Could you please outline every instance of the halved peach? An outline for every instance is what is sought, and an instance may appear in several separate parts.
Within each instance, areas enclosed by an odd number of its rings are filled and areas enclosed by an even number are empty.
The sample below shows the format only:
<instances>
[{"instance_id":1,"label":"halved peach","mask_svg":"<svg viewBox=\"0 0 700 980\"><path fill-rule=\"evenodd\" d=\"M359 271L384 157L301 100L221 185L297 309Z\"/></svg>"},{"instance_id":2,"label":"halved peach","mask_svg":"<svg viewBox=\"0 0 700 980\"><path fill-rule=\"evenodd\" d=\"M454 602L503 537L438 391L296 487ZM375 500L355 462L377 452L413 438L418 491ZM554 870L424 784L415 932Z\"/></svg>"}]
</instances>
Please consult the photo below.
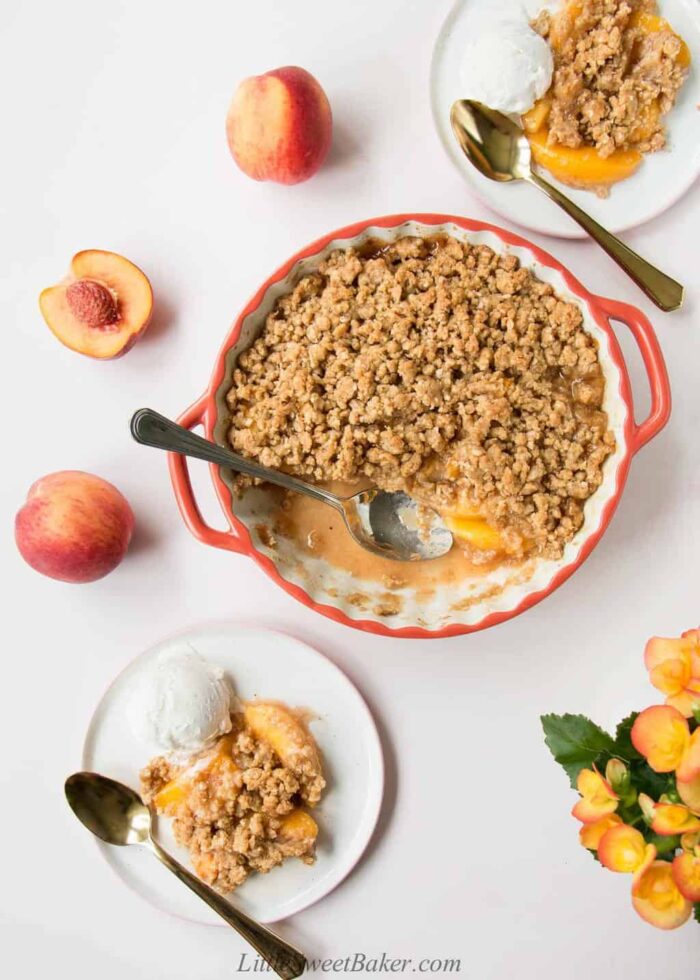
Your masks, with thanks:
<instances>
[{"instance_id":1,"label":"halved peach","mask_svg":"<svg viewBox=\"0 0 700 980\"><path fill-rule=\"evenodd\" d=\"M556 178L563 182L576 187L604 187L628 178L636 171L642 160L642 154L633 150L617 150L607 157L601 157L593 147L586 146L574 148L548 143L547 129L543 129L535 133L527 133L534 161L546 169Z\"/></svg>"},{"instance_id":2,"label":"halved peach","mask_svg":"<svg viewBox=\"0 0 700 980\"><path fill-rule=\"evenodd\" d=\"M654 860L639 869L633 880L632 895L633 907L643 919L658 928L666 930L671 930L682 926L689 918L692 912L692 903L683 896L676 885L671 864L662 860Z\"/></svg>"},{"instance_id":3,"label":"halved peach","mask_svg":"<svg viewBox=\"0 0 700 980\"><path fill-rule=\"evenodd\" d=\"M124 354L145 330L150 320L153 306L153 295L149 280L139 268L123 256L107 251L94 249L79 252L72 259L70 273L61 283L43 290L39 301L42 314L49 328L64 345L77 352L98 359L112 359Z\"/></svg>"},{"instance_id":4,"label":"halved peach","mask_svg":"<svg viewBox=\"0 0 700 980\"><path fill-rule=\"evenodd\" d=\"M316 840L318 833L318 826L313 818L305 811L299 808L295 808L283 818L281 825L278 832L280 838L284 841L293 841Z\"/></svg>"},{"instance_id":5,"label":"halved peach","mask_svg":"<svg viewBox=\"0 0 700 980\"><path fill-rule=\"evenodd\" d=\"M256 737L265 742L272 748L284 765L294 770L304 763L310 763L316 774L322 775L321 761L314 739L300 720L291 710L282 705L272 702L248 702L244 707L244 719Z\"/></svg>"}]
</instances>

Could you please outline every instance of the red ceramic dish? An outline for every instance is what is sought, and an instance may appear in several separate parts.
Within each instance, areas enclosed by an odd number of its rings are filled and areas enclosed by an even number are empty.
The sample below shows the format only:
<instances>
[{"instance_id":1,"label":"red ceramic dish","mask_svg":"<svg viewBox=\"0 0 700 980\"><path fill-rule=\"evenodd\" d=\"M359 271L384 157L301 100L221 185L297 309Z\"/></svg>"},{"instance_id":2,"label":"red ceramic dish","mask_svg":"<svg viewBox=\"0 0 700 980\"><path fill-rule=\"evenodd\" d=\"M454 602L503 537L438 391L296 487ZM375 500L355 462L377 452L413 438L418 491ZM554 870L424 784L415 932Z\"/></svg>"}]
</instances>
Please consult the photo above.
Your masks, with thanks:
<instances>
[{"instance_id":1,"label":"red ceramic dish","mask_svg":"<svg viewBox=\"0 0 700 980\"><path fill-rule=\"evenodd\" d=\"M407 233L425 235L445 231L465 240L483 242L500 251L512 251L541 278L553 283L558 292L580 303L588 328L598 339L601 364L606 375L606 408L618 442L616 454L607 461L603 485L586 504L584 525L559 562L541 560L528 580L506 582L498 599L468 604L469 614L455 612L455 603L424 609L411 600L402 614L390 617L359 615L338 596L338 589L311 588L304 578L287 573L275 554L255 536L253 519L246 518L217 466L211 466L213 483L231 529L224 532L207 527L194 498L185 457L170 454L169 463L172 482L182 516L194 536L203 543L252 557L274 581L300 602L337 622L377 634L421 639L454 636L487 628L523 612L550 594L583 563L605 532L620 499L633 455L665 426L671 411L670 389L663 357L651 324L642 312L630 305L591 294L557 259L520 237L490 224L453 216L430 214L409 214L375 218L334 231L296 253L263 284L236 319L220 351L207 390L178 420L188 429L202 424L207 437L224 444L224 432L215 430L224 410L222 400L232 361L252 341L277 296L285 292L297 276L310 270L325 252L371 237L383 237L388 241ZM629 327L641 351L651 387L651 411L641 425L635 422L629 378L622 353L609 321L615 319Z\"/></svg>"}]
</instances>

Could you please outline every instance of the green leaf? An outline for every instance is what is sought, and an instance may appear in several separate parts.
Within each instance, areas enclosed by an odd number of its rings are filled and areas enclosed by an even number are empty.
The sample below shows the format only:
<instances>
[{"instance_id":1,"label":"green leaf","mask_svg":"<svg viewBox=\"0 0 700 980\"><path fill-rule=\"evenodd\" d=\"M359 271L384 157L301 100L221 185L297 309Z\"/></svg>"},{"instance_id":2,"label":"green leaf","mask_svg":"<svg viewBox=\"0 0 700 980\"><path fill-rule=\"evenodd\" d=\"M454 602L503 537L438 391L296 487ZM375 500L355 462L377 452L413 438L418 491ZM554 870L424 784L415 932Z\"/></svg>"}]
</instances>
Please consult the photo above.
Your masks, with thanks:
<instances>
[{"instance_id":1,"label":"green leaf","mask_svg":"<svg viewBox=\"0 0 700 980\"><path fill-rule=\"evenodd\" d=\"M633 712L617 726L615 739L616 753L624 760L629 762L633 760L641 760L643 757L634 747L631 740L631 729L640 712Z\"/></svg>"},{"instance_id":2,"label":"green leaf","mask_svg":"<svg viewBox=\"0 0 700 980\"><path fill-rule=\"evenodd\" d=\"M675 790L675 779L673 774L656 773L645 761L634 761L630 766L632 784L639 793L645 793L657 802L664 793Z\"/></svg>"},{"instance_id":3,"label":"green leaf","mask_svg":"<svg viewBox=\"0 0 700 980\"><path fill-rule=\"evenodd\" d=\"M700 903L696 903L694 906L694 917L696 921L700 922Z\"/></svg>"},{"instance_id":4,"label":"green leaf","mask_svg":"<svg viewBox=\"0 0 700 980\"><path fill-rule=\"evenodd\" d=\"M584 716L568 714L563 715L549 714L541 717L546 743L556 761L562 765L569 777L571 784L575 789L578 774L582 769L592 767L594 762L601 754L612 755L615 751L615 743L608 733Z\"/></svg>"}]
</instances>

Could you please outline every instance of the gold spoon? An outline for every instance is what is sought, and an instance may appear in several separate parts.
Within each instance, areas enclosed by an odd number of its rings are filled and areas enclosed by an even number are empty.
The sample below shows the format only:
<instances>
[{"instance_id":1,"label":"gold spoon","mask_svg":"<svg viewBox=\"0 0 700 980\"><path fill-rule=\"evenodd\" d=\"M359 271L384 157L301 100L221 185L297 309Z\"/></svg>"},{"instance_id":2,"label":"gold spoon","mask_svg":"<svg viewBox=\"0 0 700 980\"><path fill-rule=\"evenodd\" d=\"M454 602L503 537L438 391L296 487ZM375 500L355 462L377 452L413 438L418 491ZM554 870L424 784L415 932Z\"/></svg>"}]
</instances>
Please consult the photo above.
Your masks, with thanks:
<instances>
[{"instance_id":1,"label":"gold spoon","mask_svg":"<svg viewBox=\"0 0 700 980\"><path fill-rule=\"evenodd\" d=\"M245 939L283 980L293 980L304 972L307 961L302 953L267 929L230 905L225 899L172 858L152 837L151 812L136 793L125 785L96 773L78 772L69 777L65 784L65 794L70 807L81 822L94 834L106 843L117 845L138 845L146 848Z\"/></svg>"},{"instance_id":2,"label":"gold spoon","mask_svg":"<svg viewBox=\"0 0 700 980\"><path fill-rule=\"evenodd\" d=\"M679 308L683 302L684 287L645 260L597 222L562 193L532 169L530 144L522 129L507 116L476 101L463 99L453 103L450 116L453 131L463 151L472 164L487 178L501 182L525 180L542 190L591 236L640 287L657 306L667 312Z\"/></svg>"}]
</instances>

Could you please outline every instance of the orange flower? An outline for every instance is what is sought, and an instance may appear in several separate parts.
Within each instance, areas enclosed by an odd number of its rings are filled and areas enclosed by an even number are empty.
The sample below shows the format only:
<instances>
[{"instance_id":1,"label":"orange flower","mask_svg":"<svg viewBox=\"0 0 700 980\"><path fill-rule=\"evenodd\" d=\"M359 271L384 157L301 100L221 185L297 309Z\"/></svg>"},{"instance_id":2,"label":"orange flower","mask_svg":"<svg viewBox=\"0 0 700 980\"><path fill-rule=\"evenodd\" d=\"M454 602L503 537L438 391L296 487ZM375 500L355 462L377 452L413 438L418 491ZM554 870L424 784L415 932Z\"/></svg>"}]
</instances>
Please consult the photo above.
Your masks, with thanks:
<instances>
[{"instance_id":1,"label":"orange flower","mask_svg":"<svg viewBox=\"0 0 700 980\"><path fill-rule=\"evenodd\" d=\"M668 930L680 927L689 919L693 908L692 904L681 892L677 886L672 865L665 861L653 859L644 863L634 875L632 890L632 902L635 909L643 919L658 928Z\"/></svg>"},{"instance_id":2,"label":"orange flower","mask_svg":"<svg viewBox=\"0 0 700 980\"><path fill-rule=\"evenodd\" d=\"M689 901L695 903L700 901L700 832L685 833L681 839L682 853L676 856L672 864L672 869L674 880L681 894Z\"/></svg>"},{"instance_id":3,"label":"orange flower","mask_svg":"<svg viewBox=\"0 0 700 980\"><path fill-rule=\"evenodd\" d=\"M650 818L650 828L657 834L661 836L673 836L700 830L700 818L694 815L688 807L682 804L670 803L663 800L656 803L643 793L639 799L640 805L644 814Z\"/></svg>"},{"instance_id":4,"label":"orange flower","mask_svg":"<svg viewBox=\"0 0 700 980\"><path fill-rule=\"evenodd\" d=\"M685 782L677 778L676 782L678 794L685 805L694 813L700 815L700 775L693 779Z\"/></svg>"},{"instance_id":5,"label":"orange flower","mask_svg":"<svg viewBox=\"0 0 700 980\"><path fill-rule=\"evenodd\" d=\"M597 851L600 841L606 832L613 827L622 824L622 820L616 813L612 813L592 823L584 824L579 831L579 839L581 844L587 849L593 851Z\"/></svg>"},{"instance_id":6,"label":"orange flower","mask_svg":"<svg viewBox=\"0 0 700 980\"><path fill-rule=\"evenodd\" d=\"M687 782L700 775L700 727L691 735L687 719L674 707L657 705L649 708L639 714L632 727L631 736L633 745L646 759L652 769L661 773L675 771L679 780Z\"/></svg>"},{"instance_id":7,"label":"orange flower","mask_svg":"<svg viewBox=\"0 0 700 980\"><path fill-rule=\"evenodd\" d=\"M572 815L584 824L591 824L612 813L617 809L619 798L610 785L595 768L581 770L577 779L577 788L582 797L572 809Z\"/></svg>"},{"instance_id":8,"label":"orange flower","mask_svg":"<svg viewBox=\"0 0 700 980\"><path fill-rule=\"evenodd\" d=\"M649 864L656 856L656 848L652 844L647 844L643 835L636 829L621 822L605 832L598 845L598 857L603 866L612 871L623 873L634 873L644 866Z\"/></svg>"},{"instance_id":9,"label":"orange flower","mask_svg":"<svg viewBox=\"0 0 700 980\"><path fill-rule=\"evenodd\" d=\"M700 629L688 630L679 638L669 638L655 637L648 641L645 651L645 663L649 671L651 683L666 696L666 704L675 708L687 718L692 717L694 708L700 708Z\"/></svg>"}]
</instances>

